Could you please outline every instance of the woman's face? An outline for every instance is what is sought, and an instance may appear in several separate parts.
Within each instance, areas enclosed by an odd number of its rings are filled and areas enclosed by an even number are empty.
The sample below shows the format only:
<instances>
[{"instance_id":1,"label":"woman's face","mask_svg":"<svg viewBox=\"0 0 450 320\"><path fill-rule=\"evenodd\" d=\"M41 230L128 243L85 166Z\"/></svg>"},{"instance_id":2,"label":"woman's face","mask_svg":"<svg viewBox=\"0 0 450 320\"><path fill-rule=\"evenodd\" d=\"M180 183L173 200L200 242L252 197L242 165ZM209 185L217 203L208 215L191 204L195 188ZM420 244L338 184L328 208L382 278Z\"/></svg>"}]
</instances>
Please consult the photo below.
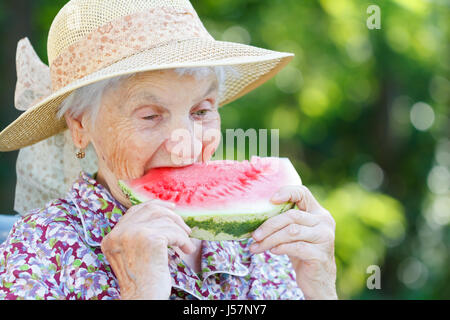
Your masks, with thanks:
<instances>
[{"instance_id":1,"label":"woman's face","mask_svg":"<svg viewBox=\"0 0 450 320\"><path fill-rule=\"evenodd\" d=\"M84 130L86 140L92 142L97 153L99 165L97 180L110 190L113 196L127 207L131 205L117 185L117 179L132 179L139 178L152 168L181 166L209 160L220 142L220 116L216 106L218 84L214 73L201 80L197 80L194 76L186 75L181 76L171 70L142 73L123 82L114 88L105 91L97 118L95 128Z\"/></svg>"}]
</instances>

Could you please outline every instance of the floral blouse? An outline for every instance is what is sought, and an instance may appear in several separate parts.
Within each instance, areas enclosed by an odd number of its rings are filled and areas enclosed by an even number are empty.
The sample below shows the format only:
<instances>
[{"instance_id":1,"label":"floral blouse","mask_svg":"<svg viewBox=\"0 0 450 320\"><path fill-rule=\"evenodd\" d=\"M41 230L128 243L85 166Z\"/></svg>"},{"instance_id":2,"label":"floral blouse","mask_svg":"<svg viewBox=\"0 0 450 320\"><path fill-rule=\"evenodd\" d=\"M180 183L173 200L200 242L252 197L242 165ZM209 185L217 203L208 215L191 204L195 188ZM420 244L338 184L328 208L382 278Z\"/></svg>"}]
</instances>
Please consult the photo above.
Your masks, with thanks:
<instances>
[{"instance_id":1,"label":"floral blouse","mask_svg":"<svg viewBox=\"0 0 450 320\"><path fill-rule=\"evenodd\" d=\"M126 210L106 189L87 173L81 172L79 178L73 185L66 197L49 202L43 209L35 209L15 223L6 241L0 244L0 299L120 299L120 289L112 268L103 254L100 247L103 237L110 232ZM257 254L251 254L248 248L253 239L246 239L238 241L202 241L201 272L195 273L180 257L173 249L169 247L169 267L172 278L172 288L170 299L304 299L303 293L297 285L294 271L288 257L284 255L274 255L268 251Z\"/></svg>"}]
</instances>

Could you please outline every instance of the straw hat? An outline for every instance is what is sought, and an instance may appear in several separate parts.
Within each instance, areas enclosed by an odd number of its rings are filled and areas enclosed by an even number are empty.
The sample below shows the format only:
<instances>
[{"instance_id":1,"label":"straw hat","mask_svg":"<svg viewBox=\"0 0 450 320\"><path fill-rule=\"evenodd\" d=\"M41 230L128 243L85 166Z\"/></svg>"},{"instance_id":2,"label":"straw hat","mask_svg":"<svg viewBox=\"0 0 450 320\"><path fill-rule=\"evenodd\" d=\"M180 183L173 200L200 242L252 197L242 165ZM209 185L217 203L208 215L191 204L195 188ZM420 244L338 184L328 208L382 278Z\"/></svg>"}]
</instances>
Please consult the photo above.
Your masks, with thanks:
<instances>
[{"instance_id":1,"label":"straw hat","mask_svg":"<svg viewBox=\"0 0 450 320\"><path fill-rule=\"evenodd\" d=\"M244 95L262 84L279 72L293 57L294 53L278 52L242 44L215 40L204 27L195 10L188 0L71 0L59 11L50 28L47 45L49 66L37 62L27 78L21 80L19 74L16 92L16 107L26 111L0 133L0 151L12 151L35 143L52 136L66 129L65 119L56 119L56 113L61 102L74 90L101 80L125 74L169 68L232 65L241 73L237 79L229 75L225 79L224 89L219 95L219 106L222 106ZM35 97L31 105L22 105L20 101L27 93L27 89L30 84L36 86L42 86L41 96ZM26 61L20 64L17 60L18 73L23 64L31 64ZM20 47L18 47L18 60L20 55ZM43 81L50 79L48 85Z\"/></svg>"}]
</instances>

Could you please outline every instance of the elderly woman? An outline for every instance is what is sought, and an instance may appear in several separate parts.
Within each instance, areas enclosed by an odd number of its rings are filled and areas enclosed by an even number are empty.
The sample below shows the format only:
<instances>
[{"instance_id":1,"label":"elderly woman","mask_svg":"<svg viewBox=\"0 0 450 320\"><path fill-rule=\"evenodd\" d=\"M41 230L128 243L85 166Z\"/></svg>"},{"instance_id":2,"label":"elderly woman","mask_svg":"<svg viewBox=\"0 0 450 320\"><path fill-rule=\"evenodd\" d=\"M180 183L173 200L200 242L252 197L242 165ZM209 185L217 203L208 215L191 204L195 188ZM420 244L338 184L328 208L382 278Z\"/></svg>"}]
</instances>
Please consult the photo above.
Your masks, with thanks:
<instances>
[{"instance_id":1,"label":"elderly woman","mask_svg":"<svg viewBox=\"0 0 450 320\"><path fill-rule=\"evenodd\" d=\"M49 51L51 90L0 134L1 149L5 151L26 147L60 132L55 123L65 123L78 150L76 157L83 158L89 145L94 148L98 161L98 170L93 174L82 171L63 196L29 212L16 223L6 241L0 245L0 298L5 299L330 299L337 298L335 286L336 270L334 259L334 220L305 186L285 186L270 198L273 203L294 202L299 207L269 219L253 233L252 238L239 241L203 241L188 237L191 231L182 218L173 212L174 204L154 200L133 207L118 186L118 180L139 178L153 168L185 165L210 159L218 143L194 132L194 122L204 129L220 130L219 106L231 101L251 90L275 74L290 58L286 54L237 44L236 48L247 49L246 54L235 49L233 55L227 54L230 44L213 40L201 25L194 10L188 1L175 1L165 7L156 6L153 1L124 1L128 15L115 6L121 1L72 0L56 17L49 34ZM99 25L77 41L59 49L56 56L50 50L70 38L64 28L75 7L77 16L100 19ZM191 134L196 153L181 154L170 133L181 128ZM164 30L156 38L130 46L131 38L124 37L129 29L134 39L149 36L148 30ZM184 57L193 52L206 57L183 61ZM11 139L14 131L23 133L20 140ZM87 54L92 48L102 56ZM34 122L23 115L37 115ZM154 45L162 39L169 40L164 44ZM200 50L199 43L211 51ZM171 51L173 62L166 56ZM216 51L217 57L207 60Z\"/></svg>"}]
</instances>

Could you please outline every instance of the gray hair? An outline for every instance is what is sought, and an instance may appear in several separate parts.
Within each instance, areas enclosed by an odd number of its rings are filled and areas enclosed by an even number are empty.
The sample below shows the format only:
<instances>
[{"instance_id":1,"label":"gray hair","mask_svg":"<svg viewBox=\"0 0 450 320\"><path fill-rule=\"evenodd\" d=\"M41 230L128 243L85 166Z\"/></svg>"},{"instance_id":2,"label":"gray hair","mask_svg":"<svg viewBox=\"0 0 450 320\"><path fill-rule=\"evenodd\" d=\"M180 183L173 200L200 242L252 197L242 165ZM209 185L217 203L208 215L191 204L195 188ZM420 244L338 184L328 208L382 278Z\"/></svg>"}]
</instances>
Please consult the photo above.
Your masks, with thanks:
<instances>
[{"instance_id":1,"label":"gray hair","mask_svg":"<svg viewBox=\"0 0 450 320\"><path fill-rule=\"evenodd\" d=\"M127 79L134 77L138 73L133 73L99 81L89 85L77 89L70 94L61 104L57 113L57 118L59 119L63 117L66 113L72 117L76 118L85 113L90 117L91 125L94 126L97 115L100 108L102 97L106 89L115 87ZM187 74L192 75L198 80L210 75L213 71L216 75L218 84L218 91L220 96L227 76L231 75L235 77L240 73L234 66L215 66L213 67L176 68L172 69L180 76Z\"/></svg>"}]
</instances>

